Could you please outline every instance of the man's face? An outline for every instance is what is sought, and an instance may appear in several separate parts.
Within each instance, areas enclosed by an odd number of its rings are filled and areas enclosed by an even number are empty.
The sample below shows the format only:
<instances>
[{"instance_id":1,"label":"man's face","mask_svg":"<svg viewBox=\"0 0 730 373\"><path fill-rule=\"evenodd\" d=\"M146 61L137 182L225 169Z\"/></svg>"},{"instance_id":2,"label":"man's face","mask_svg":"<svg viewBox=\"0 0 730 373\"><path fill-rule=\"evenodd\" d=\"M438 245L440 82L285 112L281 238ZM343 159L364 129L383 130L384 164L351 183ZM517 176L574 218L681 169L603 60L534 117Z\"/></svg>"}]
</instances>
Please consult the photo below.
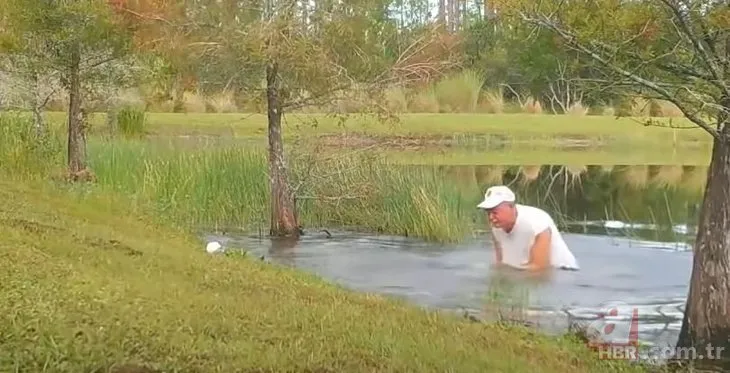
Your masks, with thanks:
<instances>
[{"instance_id":1,"label":"man's face","mask_svg":"<svg viewBox=\"0 0 730 373\"><path fill-rule=\"evenodd\" d=\"M509 203L502 203L491 209L487 210L487 212L491 225L496 228L510 228L513 224L515 220L515 211L514 207Z\"/></svg>"}]
</instances>

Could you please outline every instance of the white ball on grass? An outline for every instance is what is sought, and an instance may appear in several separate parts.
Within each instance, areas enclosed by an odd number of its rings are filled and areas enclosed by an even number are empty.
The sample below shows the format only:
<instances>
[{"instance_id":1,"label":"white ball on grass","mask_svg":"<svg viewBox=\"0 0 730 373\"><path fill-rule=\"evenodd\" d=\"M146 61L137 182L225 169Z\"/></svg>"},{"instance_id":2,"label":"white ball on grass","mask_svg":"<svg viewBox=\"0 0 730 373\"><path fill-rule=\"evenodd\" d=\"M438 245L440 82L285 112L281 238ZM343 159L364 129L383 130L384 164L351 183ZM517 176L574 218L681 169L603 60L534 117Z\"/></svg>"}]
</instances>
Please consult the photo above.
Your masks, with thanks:
<instances>
[{"instance_id":1,"label":"white ball on grass","mask_svg":"<svg viewBox=\"0 0 730 373\"><path fill-rule=\"evenodd\" d=\"M222 251L222 245L217 241L210 241L206 246L206 251L211 254L216 253L220 251Z\"/></svg>"}]
</instances>

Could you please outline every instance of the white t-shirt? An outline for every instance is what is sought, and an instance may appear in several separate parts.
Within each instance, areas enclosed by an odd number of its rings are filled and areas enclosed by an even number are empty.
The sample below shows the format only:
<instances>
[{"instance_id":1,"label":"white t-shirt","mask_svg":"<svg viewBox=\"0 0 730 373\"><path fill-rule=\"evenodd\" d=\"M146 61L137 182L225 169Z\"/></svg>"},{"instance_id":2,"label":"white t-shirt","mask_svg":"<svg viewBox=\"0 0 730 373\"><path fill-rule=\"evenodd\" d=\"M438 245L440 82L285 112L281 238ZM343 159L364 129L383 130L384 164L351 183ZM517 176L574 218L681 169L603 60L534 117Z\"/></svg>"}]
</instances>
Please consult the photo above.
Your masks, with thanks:
<instances>
[{"instance_id":1,"label":"white t-shirt","mask_svg":"<svg viewBox=\"0 0 730 373\"><path fill-rule=\"evenodd\" d=\"M579 266L576 259L568 247L550 215L546 212L536 207L516 204L517 212L517 218L514 226L509 234L500 228L491 228L495 238L502 248L502 262L513 267L522 268L529 259L529 254L536 235L549 227L552 232L551 237L550 260L553 267L578 270Z\"/></svg>"}]
</instances>

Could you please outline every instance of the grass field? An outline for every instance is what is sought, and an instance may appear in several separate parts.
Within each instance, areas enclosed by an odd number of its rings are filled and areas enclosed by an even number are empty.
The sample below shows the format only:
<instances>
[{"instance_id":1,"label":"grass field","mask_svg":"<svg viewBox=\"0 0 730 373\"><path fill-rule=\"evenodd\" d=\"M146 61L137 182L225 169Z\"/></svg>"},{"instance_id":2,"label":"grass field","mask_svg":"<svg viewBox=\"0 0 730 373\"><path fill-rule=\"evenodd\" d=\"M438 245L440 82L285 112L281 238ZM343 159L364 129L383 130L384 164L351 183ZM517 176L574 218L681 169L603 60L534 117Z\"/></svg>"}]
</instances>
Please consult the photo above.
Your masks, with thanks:
<instances>
[{"instance_id":1,"label":"grass field","mask_svg":"<svg viewBox=\"0 0 730 373\"><path fill-rule=\"evenodd\" d=\"M285 137L300 133L315 133L320 134L350 132L371 134L377 136L424 136L499 135L518 140L536 141L540 140L551 141L558 137L573 137L579 139L589 139L632 142L641 142L668 145L678 142L710 141L710 136L682 118L654 118L666 127L646 126L640 123L648 118L617 118L609 116L585 116L525 114L402 114L398 123L381 123L371 117L351 115L342 126L337 117L314 114L289 114L285 116ZM247 137L258 137L266 135L267 124L265 115L236 113L228 114L209 114L147 113L147 130L153 134L164 135L202 134ZM52 123L63 124L66 118L63 112L51 112L46 115ZM97 128L104 125L105 114L97 113L92 118L92 125Z\"/></svg>"},{"instance_id":2,"label":"grass field","mask_svg":"<svg viewBox=\"0 0 730 373\"><path fill-rule=\"evenodd\" d=\"M0 371L106 372L113 366L127 365L115 372L185 371L190 372L234 371L247 372L436 372L533 371L537 365L541 372L621 372L640 371L637 367L597 360L595 355L571 339L542 336L520 328L470 323L460 318L428 312L378 296L351 292L307 274L272 266L253 258L229 256L208 256L195 238L160 224L122 198L109 194L87 194L83 190L69 191L43 183L34 184L0 181L0 259L4 266L0 278L0 333L3 337Z\"/></svg>"},{"instance_id":3,"label":"grass field","mask_svg":"<svg viewBox=\"0 0 730 373\"><path fill-rule=\"evenodd\" d=\"M370 117L353 116L343 125L334 117L311 114L291 114L287 116L284 132L285 140L321 144L319 151L339 152L345 149L364 149L386 155L395 163L418 164L589 164L602 165L625 164L664 164L708 165L711 148L710 136L682 118L653 118L668 126L671 120L671 125L685 129L641 125L646 118L617 118L606 116L587 116L524 114L511 114L402 114L398 123L382 123ZM239 146L264 150L267 123L264 114L203 114L147 113L144 129L153 141L176 141L184 145L194 147L204 143L228 143L240 141ZM92 118L92 132L103 134L106 130L104 113L97 113ZM52 112L47 114L51 122L57 126L64 125L65 113Z\"/></svg>"}]
</instances>

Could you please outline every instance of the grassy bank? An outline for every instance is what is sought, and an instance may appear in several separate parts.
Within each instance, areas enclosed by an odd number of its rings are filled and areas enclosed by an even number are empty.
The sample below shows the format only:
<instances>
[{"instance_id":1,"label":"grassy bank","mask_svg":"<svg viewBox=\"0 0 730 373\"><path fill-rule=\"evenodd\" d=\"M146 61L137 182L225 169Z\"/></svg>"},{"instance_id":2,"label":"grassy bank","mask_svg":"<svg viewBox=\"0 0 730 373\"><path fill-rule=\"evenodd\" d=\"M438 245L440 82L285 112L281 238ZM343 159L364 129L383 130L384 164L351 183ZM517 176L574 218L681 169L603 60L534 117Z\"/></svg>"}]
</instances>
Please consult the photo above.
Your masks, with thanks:
<instances>
[{"instance_id":1,"label":"grassy bank","mask_svg":"<svg viewBox=\"0 0 730 373\"><path fill-rule=\"evenodd\" d=\"M0 259L4 268L0 277L0 335L4 335L0 364L1 371L107 371L112 365L127 364L169 371L207 372L212 371L364 371L500 371L529 372L538 363L544 372L587 371L595 372L632 371L624 365L611 369L577 343L535 335L525 330L469 323L448 316L429 313L378 296L352 293L308 275L240 257L206 256L200 242L178 230L173 230L135 209L125 198L116 198L111 194L87 194L80 191L68 192L46 183L12 183L0 180L0 236Z\"/></svg>"},{"instance_id":2,"label":"grassy bank","mask_svg":"<svg viewBox=\"0 0 730 373\"><path fill-rule=\"evenodd\" d=\"M491 135L495 141L529 142L533 144L540 142L551 144L557 139L564 138L605 142L642 143L669 146L685 142L710 142L710 136L682 118L657 118L664 126L644 126L640 122L648 118L617 118L609 116L585 116L518 114L408 114L401 114L398 123L381 123L371 117L353 115L343 124L335 117L319 114L290 114L286 116L284 136L290 138L302 134L338 134L345 133L371 135L377 138L400 136L429 138L443 136L455 137L457 141L468 141L470 137ZM230 113L225 114L175 113L146 113L147 132L158 135L207 135L264 138L266 134L266 114ZM104 131L105 113L96 113L91 118L92 127L99 131ZM50 122L58 126L64 125L65 114L61 112L48 112L47 116ZM673 127L690 127L690 129L670 128L670 119Z\"/></svg>"}]
</instances>

